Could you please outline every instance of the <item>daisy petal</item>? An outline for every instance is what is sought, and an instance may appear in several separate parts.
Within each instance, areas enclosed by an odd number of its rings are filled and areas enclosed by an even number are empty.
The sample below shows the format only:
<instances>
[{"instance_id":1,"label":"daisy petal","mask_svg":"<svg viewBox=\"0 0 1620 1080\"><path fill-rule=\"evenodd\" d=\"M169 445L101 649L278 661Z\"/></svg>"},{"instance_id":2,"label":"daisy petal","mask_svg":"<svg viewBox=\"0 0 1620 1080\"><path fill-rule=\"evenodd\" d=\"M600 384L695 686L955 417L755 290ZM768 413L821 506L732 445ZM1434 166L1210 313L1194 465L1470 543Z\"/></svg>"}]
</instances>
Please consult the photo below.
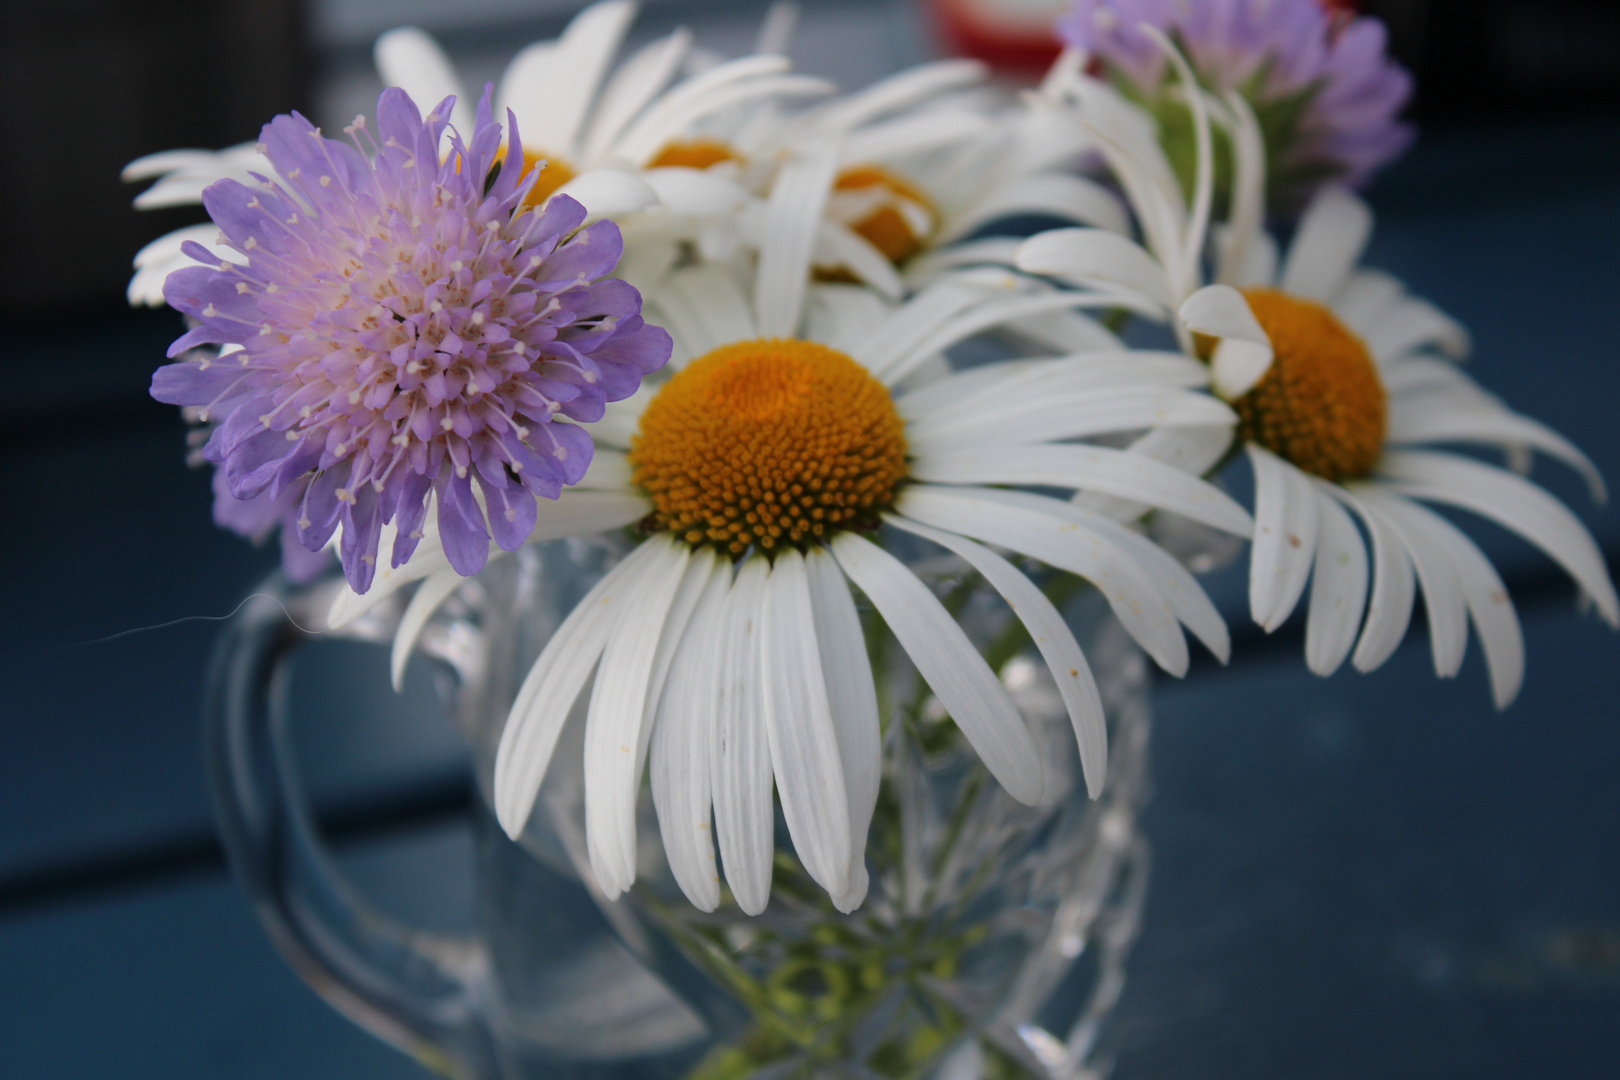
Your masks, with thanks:
<instances>
[{"instance_id":1,"label":"daisy petal","mask_svg":"<svg viewBox=\"0 0 1620 1080\"><path fill-rule=\"evenodd\" d=\"M920 423L907 430L907 441L913 456L940 452L968 443L1027 444L1089 437L1113 432L1187 426L1233 425L1236 418L1227 405L1207 395L1174 388L1141 387L1129 389L1106 389L1025 399L993 407L986 403L980 412L953 416L925 426Z\"/></svg>"},{"instance_id":2,"label":"daisy petal","mask_svg":"<svg viewBox=\"0 0 1620 1080\"><path fill-rule=\"evenodd\" d=\"M767 206L765 233L760 250L755 285L755 309L759 335L766 337L791 337L798 328L808 276L808 265L836 168L837 146L832 141L820 141L806 148L804 154L784 164L775 180Z\"/></svg>"},{"instance_id":3,"label":"daisy petal","mask_svg":"<svg viewBox=\"0 0 1620 1080\"><path fill-rule=\"evenodd\" d=\"M416 27L401 27L384 33L376 41L373 52L375 64L385 86L399 86L423 110L431 109L447 97L454 95L456 100L449 123L458 130L470 134L473 130L475 101L469 98L449 58L433 37ZM450 135L447 128L442 145L448 149Z\"/></svg>"},{"instance_id":4,"label":"daisy petal","mask_svg":"<svg viewBox=\"0 0 1620 1080\"><path fill-rule=\"evenodd\" d=\"M583 9L572 19L557 42L549 61L540 71L533 90L532 120L519 115L521 130L527 143L531 141L535 147L566 155L576 154L576 137L612 59L617 52L638 6L633 0L600 0Z\"/></svg>"},{"instance_id":5,"label":"daisy petal","mask_svg":"<svg viewBox=\"0 0 1620 1080\"><path fill-rule=\"evenodd\" d=\"M992 292L988 286L968 285L959 281L947 280L930 287L895 310L850 355L871 371L888 367L937 326L964 310L983 301ZM1008 274L1005 279L1010 285L1014 280Z\"/></svg>"},{"instance_id":6,"label":"daisy petal","mask_svg":"<svg viewBox=\"0 0 1620 1080\"><path fill-rule=\"evenodd\" d=\"M1058 487L1120 496L1168 510L1223 531L1246 537L1252 534L1255 525L1249 514L1226 494L1201 479L1142 455L1105 447L1074 445L960 447L951 451L919 456L913 466L912 479L948 484L1003 484Z\"/></svg>"},{"instance_id":7,"label":"daisy petal","mask_svg":"<svg viewBox=\"0 0 1620 1080\"><path fill-rule=\"evenodd\" d=\"M1454 359L1466 357L1471 347L1470 338L1465 328L1430 303L1407 296L1381 315L1376 324L1368 328L1364 336L1367 344L1380 364L1388 364L1418 349L1432 345Z\"/></svg>"},{"instance_id":8,"label":"daisy petal","mask_svg":"<svg viewBox=\"0 0 1620 1080\"><path fill-rule=\"evenodd\" d=\"M752 339L759 336L753 312L743 289L727 269L713 264L706 264L679 270L658 287L655 297L659 310L665 313L670 330L694 356L701 356L724 344Z\"/></svg>"},{"instance_id":9,"label":"daisy petal","mask_svg":"<svg viewBox=\"0 0 1620 1080\"><path fill-rule=\"evenodd\" d=\"M597 883L611 900L630 888L636 877L636 797L642 770L640 753L654 663L670 609L684 578L691 549L658 537L643 544L654 548L655 556L639 580L639 588L627 597L619 620L606 641L588 706L584 747L585 817L588 852Z\"/></svg>"},{"instance_id":10,"label":"daisy petal","mask_svg":"<svg viewBox=\"0 0 1620 1080\"><path fill-rule=\"evenodd\" d=\"M713 912L721 899L711 822L711 727L717 704L720 657L726 599L730 589L730 568L716 562L675 654L659 704L650 749L650 780L664 847L671 869L685 896L702 911Z\"/></svg>"},{"instance_id":11,"label":"daisy petal","mask_svg":"<svg viewBox=\"0 0 1620 1080\"><path fill-rule=\"evenodd\" d=\"M1496 406L1489 401L1439 400L1435 393L1404 397L1396 395L1391 403L1387 442L1394 445L1434 442L1482 443L1508 448L1529 447L1561 460L1581 474L1594 501L1601 504L1607 501L1606 486L1600 473L1590 459L1568 440L1544 424Z\"/></svg>"},{"instance_id":12,"label":"daisy petal","mask_svg":"<svg viewBox=\"0 0 1620 1080\"><path fill-rule=\"evenodd\" d=\"M833 553L843 570L871 601L941 703L976 750L985 765L1012 797L1028 805L1039 805L1044 788L1042 764L1033 739L1016 707L970 640L930 590L903 564L874 544L852 533L843 533L832 542Z\"/></svg>"},{"instance_id":13,"label":"daisy petal","mask_svg":"<svg viewBox=\"0 0 1620 1080\"><path fill-rule=\"evenodd\" d=\"M402 617L392 645L390 668L392 685L396 692L402 689L404 675L411 653L432 615L466 579L452 569L446 568L427 577L412 597Z\"/></svg>"},{"instance_id":14,"label":"daisy petal","mask_svg":"<svg viewBox=\"0 0 1620 1080\"><path fill-rule=\"evenodd\" d=\"M1107 759L1107 732L1101 697L1081 649L1057 608L1021 571L992 550L965 538L890 514L885 521L940 545L967 561L1006 601L1023 624L1049 668L1064 701L1079 745L1082 765L1090 798L1099 798L1105 780Z\"/></svg>"},{"instance_id":15,"label":"daisy petal","mask_svg":"<svg viewBox=\"0 0 1620 1080\"><path fill-rule=\"evenodd\" d=\"M834 897L848 892L851 859L849 801L816 631L809 580L802 555L791 546L778 555L766 583L760 637L762 644L764 700L763 720L768 733L770 756L785 820L798 857L810 876Z\"/></svg>"},{"instance_id":16,"label":"daisy petal","mask_svg":"<svg viewBox=\"0 0 1620 1080\"><path fill-rule=\"evenodd\" d=\"M1180 677L1188 666L1188 650L1173 610L1155 578L1116 545L1077 520L1083 513L1060 501L1025 493L1008 493L985 489L954 489L915 485L903 494L895 509L909 519L1025 554L1085 578L1100 590L1125 628L1163 669ZM1016 502L1003 495L1022 494Z\"/></svg>"},{"instance_id":17,"label":"daisy petal","mask_svg":"<svg viewBox=\"0 0 1620 1080\"><path fill-rule=\"evenodd\" d=\"M1255 317L1247 301L1239 291L1227 285L1211 285L1197 291L1181 307L1178 314L1187 328L1195 333L1219 338L1211 364L1213 387L1225 400L1235 400L1248 392L1270 369L1274 355L1270 339Z\"/></svg>"},{"instance_id":18,"label":"daisy petal","mask_svg":"<svg viewBox=\"0 0 1620 1080\"><path fill-rule=\"evenodd\" d=\"M1285 292L1327 303L1349 281L1371 233L1373 215L1361 199L1342 188L1328 187L1316 196L1301 218L1283 271L1280 287Z\"/></svg>"},{"instance_id":19,"label":"daisy petal","mask_svg":"<svg viewBox=\"0 0 1620 1080\"><path fill-rule=\"evenodd\" d=\"M1436 674L1443 678L1455 677L1466 654L1468 620L1466 601L1456 570L1444 551L1427 541L1426 531L1417 515L1423 512L1415 503L1371 485L1359 485L1357 493L1359 498L1391 525L1412 562L1424 598Z\"/></svg>"},{"instance_id":20,"label":"daisy petal","mask_svg":"<svg viewBox=\"0 0 1620 1080\"><path fill-rule=\"evenodd\" d=\"M888 77L815 111L810 119L819 130L830 132L848 132L886 113L932 98L945 91L982 81L988 72L984 65L973 60L944 60L915 66Z\"/></svg>"},{"instance_id":21,"label":"daisy petal","mask_svg":"<svg viewBox=\"0 0 1620 1080\"><path fill-rule=\"evenodd\" d=\"M575 199L588 209L587 222L633 214L658 204L658 193L640 176L619 169L599 168L579 174L558 189L555 195L564 195Z\"/></svg>"},{"instance_id":22,"label":"daisy petal","mask_svg":"<svg viewBox=\"0 0 1620 1080\"><path fill-rule=\"evenodd\" d=\"M841 267L888 299L898 301L904 293L904 286L892 263L868 241L846 226L824 218L818 225L812 257L814 265L821 267Z\"/></svg>"},{"instance_id":23,"label":"daisy petal","mask_svg":"<svg viewBox=\"0 0 1620 1080\"><path fill-rule=\"evenodd\" d=\"M494 768L495 806L498 820L509 838L520 835L531 812L557 740L576 698L632 599L649 584L649 572L657 569L670 544L649 541L636 549L588 592L553 634L523 682L503 729Z\"/></svg>"},{"instance_id":24,"label":"daisy petal","mask_svg":"<svg viewBox=\"0 0 1620 1080\"><path fill-rule=\"evenodd\" d=\"M827 677L826 690L837 737L849 803L850 855L847 892L832 897L836 907L847 913L863 903L869 883L865 860L867 836L878 797L881 777L881 730L874 681L859 618L845 578L834 559L824 548L816 547L805 557L819 650Z\"/></svg>"},{"instance_id":25,"label":"daisy petal","mask_svg":"<svg viewBox=\"0 0 1620 1080\"><path fill-rule=\"evenodd\" d=\"M1306 626L1306 658L1308 668L1317 675L1329 676L1342 664L1356 640L1367 600L1368 563L1365 545L1351 518L1328 491L1334 486L1313 479L1318 525L1312 587Z\"/></svg>"},{"instance_id":26,"label":"daisy petal","mask_svg":"<svg viewBox=\"0 0 1620 1080\"><path fill-rule=\"evenodd\" d=\"M717 837L726 879L740 908L748 915L759 915L768 905L772 873L774 807L769 739L763 721L764 703L760 627L769 562L758 556L745 560L727 598L719 649L717 706L713 714L710 740L712 789Z\"/></svg>"},{"instance_id":27,"label":"daisy petal","mask_svg":"<svg viewBox=\"0 0 1620 1080\"><path fill-rule=\"evenodd\" d=\"M1330 484L1327 489L1360 516L1373 540L1373 586L1364 628L1351 660L1357 670L1364 673L1374 670L1386 661L1402 640L1408 627L1416 594L1416 584L1412 565L1399 536L1387 520L1358 497L1361 485L1349 490Z\"/></svg>"},{"instance_id":28,"label":"daisy petal","mask_svg":"<svg viewBox=\"0 0 1620 1080\"><path fill-rule=\"evenodd\" d=\"M1255 474L1255 524L1250 573L1250 603L1252 618L1269 633L1282 624L1296 606L1310 572L1316 543L1318 516L1313 492L1304 473L1262 448L1252 444L1246 448Z\"/></svg>"},{"instance_id":29,"label":"daisy petal","mask_svg":"<svg viewBox=\"0 0 1620 1080\"><path fill-rule=\"evenodd\" d=\"M1221 460L1232 441L1233 429L1228 423L1217 426L1162 428L1147 432L1128 447L1128 452L1142 455L1172 466L1192 475L1203 476ZM1134 500L1082 491L1070 500L1077 506L1119 521L1134 521L1149 512L1152 508Z\"/></svg>"},{"instance_id":30,"label":"daisy petal","mask_svg":"<svg viewBox=\"0 0 1620 1080\"><path fill-rule=\"evenodd\" d=\"M1600 549L1584 526L1561 502L1534 484L1514 474L1452 455L1406 451L1386 453L1379 471L1398 491L1422 499L1449 504L1487 517L1537 545L1564 568L1593 601L1602 617L1612 626L1620 626L1620 604Z\"/></svg>"},{"instance_id":31,"label":"daisy petal","mask_svg":"<svg viewBox=\"0 0 1620 1080\"><path fill-rule=\"evenodd\" d=\"M973 233L983 226L1008 217L1023 215L1051 216L1125 235L1129 227L1126 212L1118 197L1097 182L1065 173L1047 172L1021 176L993 188L970 211L956 219L938 239L938 243L947 243Z\"/></svg>"},{"instance_id":32,"label":"daisy petal","mask_svg":"<svg viewBox=\"0 0 1620 1080\"><path fill-rule=\"evenodd\" d=\"M614 142L629 122L665 88L678 71L691 45L691 33L683 28L645 46L625 61L604 87L591 120L581 154L581 161L595 163L607 155Z\"/></svg>"},{"instance_id":33,"label":"daisy petal","mask_svg":"<svg viewBox=\"0 0 1620 1080\"><path fill-rule=\"evenodd\" d=\"M1175 294L1162 266L1140 246L1123 236L1100 229L1074 228L1043 232L1025 241L1018 250L1018 268L1027 273L1053 277L1076 284L1101 288L1111 293L1136 297L1151 311L1173 310L1176 306Z\"/></svg>"},{"instance_id":34,"label":"daisy petal","mask_svg":"<svg viewBox=\"0 0 1620 1080\"><path fill-rule=\"evenodd\" d=\"M806 322L806 340L822 342L847 354L852 353L860 343L866 341L894 308L869 288L846 284L819 284L811 286L807 299Z\"/></svg>"}]
</instances>

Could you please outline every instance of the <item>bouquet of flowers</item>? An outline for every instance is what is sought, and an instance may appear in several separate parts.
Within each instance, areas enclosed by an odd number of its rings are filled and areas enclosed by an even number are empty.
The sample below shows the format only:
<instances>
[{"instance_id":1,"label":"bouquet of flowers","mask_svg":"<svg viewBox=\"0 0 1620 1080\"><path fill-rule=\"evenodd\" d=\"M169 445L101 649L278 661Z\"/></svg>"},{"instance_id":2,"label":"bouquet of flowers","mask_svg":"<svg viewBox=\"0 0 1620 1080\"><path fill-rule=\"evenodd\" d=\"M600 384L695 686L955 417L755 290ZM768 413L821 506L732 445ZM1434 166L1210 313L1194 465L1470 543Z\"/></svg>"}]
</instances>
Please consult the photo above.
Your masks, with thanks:
<instances>
[{"instance_id":1,"label":"bouquet of flowers","mask_svg":"<svg viewBox=\"0 0 1620 1080\"><path fill-rule=\"evenodd\" d=\"M628 951L690 1020L656 1048L691 1076L743 1076L780 1066L899 1076L1080 1075L1127 942L1141 657L1178 676L1189 666L1188 633L1224 663L1232 643L1187 554L1248 541L1249 610L1268 632L1305 607L1305 662L1313 672L1374 671L1397 649L1422 593L1437 675L1456 674L1473 624L1500 708L1518 694L1525 656L1512 601L1488 558L1433 503L1478 514L1526 537L1562 567L1603 620L1620 625L1620 605L1599 549L1575 515L1525 476L1536 450L1575 468L1602 500L1598 470L1556 431L1514 412L1462 372L1467 331L1389 275L1360 265L1373 217L1354 191L1412 140L1397 115L1411 89L1376 22L1305 0L1078 0L1060 28L1068 48L1037 88L1008 99L969 61L928 63L850 95L790 70L777 41L732 61L703 54L681 30L615 62L635 5L599 0L554 40L520 50L499 83L470 94L430 36L401 28L377 42L386 92L335 139L298 114L274 118L253 146L160 154L130 165L148 206L200 200L214 223L165 236L139 254L131 301L172 306L188 319L151 391L195 420L220 523L257 538L280 532L287 578L318 590L333 632L370 621L392 635L394 683L445 619L522 620L542 586L517 587L514 566L567 579L507 695L490 698L487 796L506 843L536 851L577 824L566 861ZM1101 984L1058 1037L1036 1015L1106 911L1116 915ZM484 1049L444 1065L493 1075L504 1051ZM1253 503L1235 501L1222 478L1247 469ZM533 1037L555 1071L568 1041ZM1506 467L1448 448L1501 450Z\"/></svg>"}]
</instances>

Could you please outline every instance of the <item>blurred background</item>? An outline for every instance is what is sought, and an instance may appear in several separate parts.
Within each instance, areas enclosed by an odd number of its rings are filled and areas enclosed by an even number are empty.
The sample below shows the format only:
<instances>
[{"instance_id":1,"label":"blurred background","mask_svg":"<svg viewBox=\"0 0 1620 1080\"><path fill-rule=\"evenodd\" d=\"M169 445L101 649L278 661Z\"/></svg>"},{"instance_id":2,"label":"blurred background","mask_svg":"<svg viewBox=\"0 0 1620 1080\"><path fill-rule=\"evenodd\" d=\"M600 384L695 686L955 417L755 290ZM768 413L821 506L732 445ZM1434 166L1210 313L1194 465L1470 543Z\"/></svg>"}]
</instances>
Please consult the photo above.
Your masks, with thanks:
<instances>
[{"instance_id":1,"label":"blurred background","mask_svg":"<svg viewBox=\"0 0 1620 1080\"><path fill-rule=\"evenodd\" d=\"M281 963L228 875L213 837L200 761L197 706L215 624L196 620L118 637L124 631L230 611L276 561L210 524L207 475L183 468L184 431L176 410L150 402L144 391L180 321L171 310L130 310L122 299L133 253L148 240L202 217L198 209L135 213L117 171L142 153L249 141L270 115L296 107L334 128L375 103L370 44L381 30L411 22L439 36L473 84L495 76L522 43L554 35L581 4L570 0L69 0L27 5L6 2L0 65L11 135L0 142L0 386L0 868L0 1077L408 1078L427 1074L332 1012ZM1469 522L1511 586L1525 624L1530 671L1518 705L1497 715L1476 654L1453 684L1433 679L1422 623L1381 672L1319 680L1304 672L1297 625L1264 640L1248 621L1233 573L1211 582L1238 639L1231 671L1207 664L1157 692L1156 795L1145 820L1156 858L1146 923L1108 1039L1116 1078L1614 1077L1620 1064L1620 641L1575 610L1572 586L1508 534ZM1419 145L1369 191L1380 225L1368 261L1399 275L1474 331L1476 379L1579 443L1614 482L1620 475L1620 352L1613 317L1620 291L1620 12L1612 0L1368 0L1359 7L1388 21L1395 53L1418 76ZM348 871L388 911L450 929L469 921L466 763L419 670L403 699L388 695L381 649L328 643L301 661L294 690L311 793ZM799 68L855 87L932 56L968 50L1023 78L1052 55L1039 21L1064 4L1024 0L805 0L791 54ZM761 0L645 0L632 45L687 23L717 53L746 53L767 5ZM1573 477L1543 466L1536 476L1579 511L1620 566L1620 512L1589 506Z\"/></svg>"}]
</instances>

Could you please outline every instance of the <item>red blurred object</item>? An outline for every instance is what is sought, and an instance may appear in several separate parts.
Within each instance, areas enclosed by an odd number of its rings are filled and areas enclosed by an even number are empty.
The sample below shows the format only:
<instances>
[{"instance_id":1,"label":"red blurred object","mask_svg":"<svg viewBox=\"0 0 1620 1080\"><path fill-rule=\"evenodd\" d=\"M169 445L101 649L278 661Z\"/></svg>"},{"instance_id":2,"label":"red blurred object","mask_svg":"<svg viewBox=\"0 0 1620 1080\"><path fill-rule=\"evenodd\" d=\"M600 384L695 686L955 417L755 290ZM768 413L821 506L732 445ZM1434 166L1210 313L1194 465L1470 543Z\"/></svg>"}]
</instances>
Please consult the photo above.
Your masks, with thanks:
<instances>
[{"instance_id":1,"label":"red blurred object","mask_svg":"<svg viewBox=\"0 0 1620 1080\"><path fill-rule=\"evenodd\" d=\"M926 0L947 51L981 60L1008 74L1039 74L1051 65L1062 49L1053 24L1070 10L1069 0Z\"/></svg>"}]
</instances>

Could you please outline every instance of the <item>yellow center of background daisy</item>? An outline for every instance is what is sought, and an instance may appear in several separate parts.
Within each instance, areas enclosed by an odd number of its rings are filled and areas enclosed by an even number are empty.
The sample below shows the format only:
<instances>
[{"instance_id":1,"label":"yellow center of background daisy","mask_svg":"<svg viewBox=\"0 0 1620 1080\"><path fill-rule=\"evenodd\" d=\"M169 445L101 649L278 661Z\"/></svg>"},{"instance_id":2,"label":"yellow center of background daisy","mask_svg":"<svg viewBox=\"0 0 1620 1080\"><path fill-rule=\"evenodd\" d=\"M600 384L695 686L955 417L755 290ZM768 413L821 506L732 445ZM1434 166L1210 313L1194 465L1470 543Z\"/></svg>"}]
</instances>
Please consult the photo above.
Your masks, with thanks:
<instances>
[{"instance_id":1,"label":"yellow center of background daisy","mask_svg":"<svg viewBox=\"0 0 1620 1080\"><path fill-rule=\"evenodd\" d=\"M712 545L738 555L755 543L767 551L781 544L799 544L840 530L874 528L907 471L903 424L885 387L846 354L816 343L772 338L723 346L692 362L668 382L647 407L629 454L633 480L652 500L655 510L644 525L653 530L668 529L693 546Z\"/></svg>"},{"instance_id":2,"label":"yellow center of background daisy","mask_svg":"<svg viewBox=\"0 0 1620 1080\"><path fill-rule=\"evenodd\" d=\"M723 142L711 138L669 142L648 164L647 168L680 167L702 170L726 161L741 160L737 154Z\"/></svg>"},{"instance_id":3,"label":"yellow center of background daisy","mask_svg":"<svg viewBox=\"0 0 1620 1080\"><path fill-rule=\"evenodd\" d=\"M525 149L525 173L545 161L544 169L523 201L523 206L538 208L554 193L577 175L573 168L556 156Z\"/></svg>"},{"instance_id":4,"label":"yellow center of background daisy","mask_svg":"<svg viewBox=\"0 0 1620 1080\"><path fill-rule=\"evenodd\" d=\"M879 190L885 197L884 201L875 209L850 225L853 231L862 236L895 265L901 265L921 250L933 232L938 220L937 211L928 195L905 179L883 168L867 165L844 170L835 180L835 190L849 192Z\"/></svg>"},{"instance_id":5,"label":"yellow center of background daisy","mask_svg":"<svg viewBox=\"0 0 1620 1080\"><path fill-rule=\"evenodd\" d=\"M1387 425L1387 395L1368 347L1323 305L1270 289L1251 289L1243 291L1254 315L1271 340L1275 355L1271 369L1249 393L1232 403L1240 419L1240 437L1267 448L1306 472L1335 482L1369 476L1382 453Z\"/></svg>"}]
</instances>

